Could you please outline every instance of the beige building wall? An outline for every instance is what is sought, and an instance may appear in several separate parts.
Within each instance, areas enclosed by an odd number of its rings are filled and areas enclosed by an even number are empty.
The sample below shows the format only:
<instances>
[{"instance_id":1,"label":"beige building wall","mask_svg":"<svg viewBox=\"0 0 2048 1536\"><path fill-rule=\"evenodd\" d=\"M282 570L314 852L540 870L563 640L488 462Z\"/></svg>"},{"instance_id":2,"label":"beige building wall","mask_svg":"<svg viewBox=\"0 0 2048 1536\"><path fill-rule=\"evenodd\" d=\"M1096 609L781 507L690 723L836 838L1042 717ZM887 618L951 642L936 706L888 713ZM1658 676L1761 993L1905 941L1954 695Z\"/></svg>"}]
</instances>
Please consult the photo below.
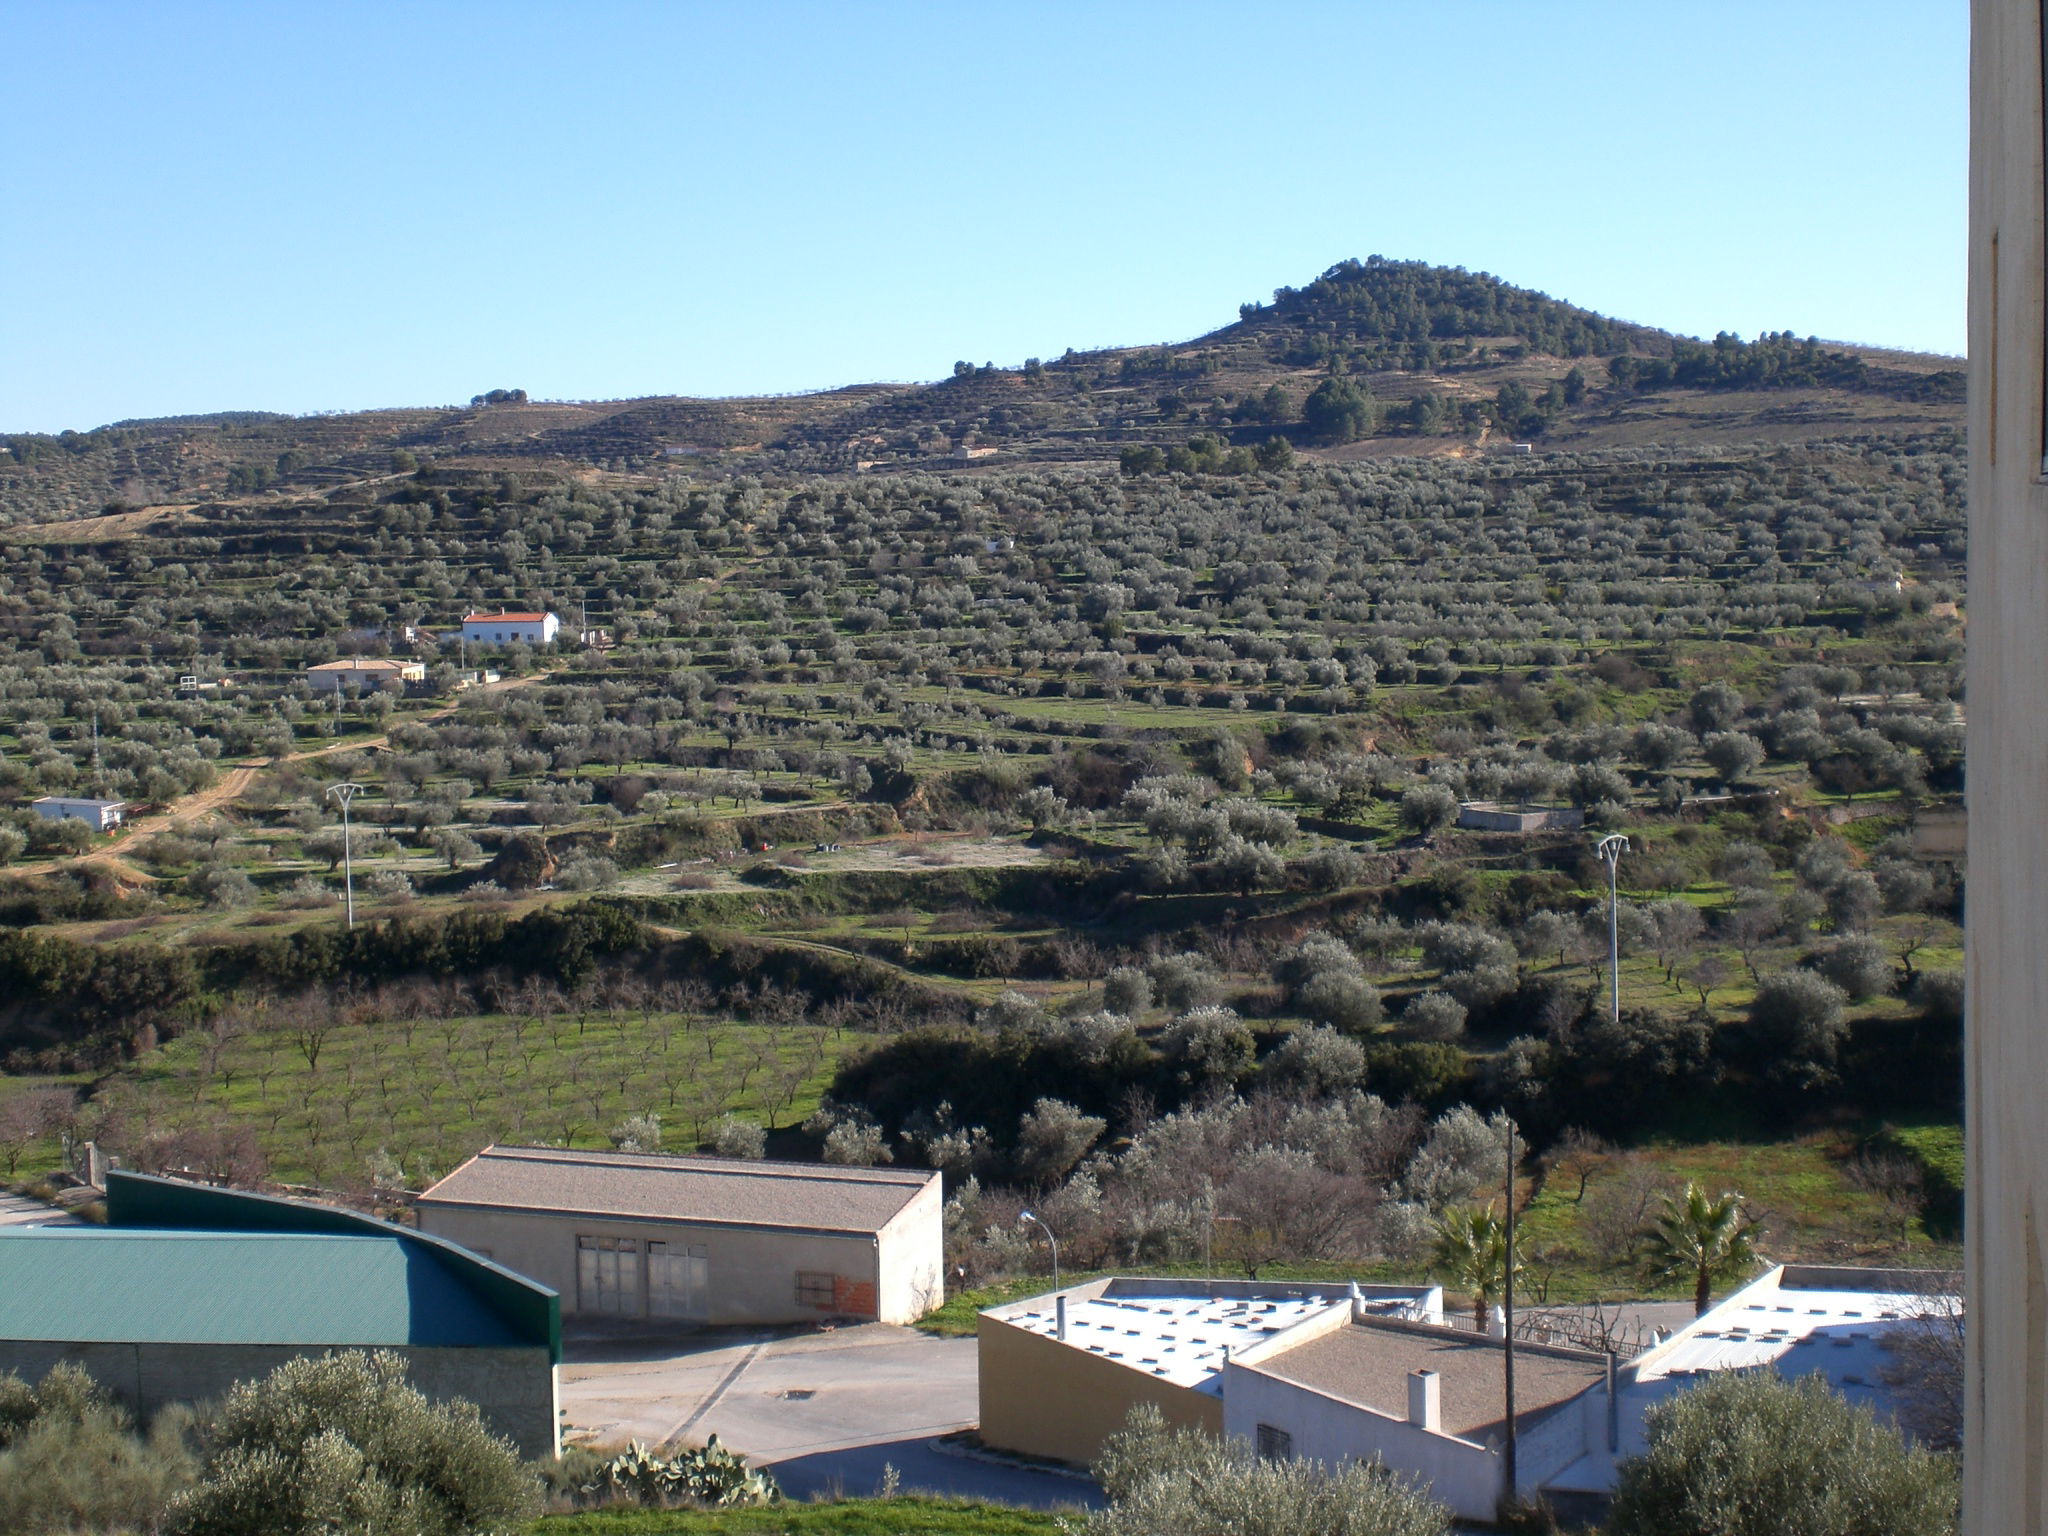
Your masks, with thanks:
<instances>
[{"instance_id":1,"label":"beige building wall","mask_svg":"<svg viewBox=\"0 0 2048 1536\"><path fill-rule=\"evenodd\" d=\"M880 1321L902 1324L912 1323L944 1302L944 1218L941 1180L931 1180L883 1229L879 1236L880 1280L879 1287Z\"/></svg>"},{"instance_id":2,"label":"beige building wall","mask_svg":"<svg viewBox=\"0 0 2048 1536\"><path fill-rule=\"evenodd\" d=\"M595 1316L578 1290L578 1236L634 1239L638 1244L636 1310L617 1314L621 1321L647 1320L645 1245L649 1240L704 1248L708 1283L701 1317L675 1319L719 1324L792 1323L834 1316L877 1317L880 1309L879 1247L872 1236L810 1233L791 1229L750 1229L427 1204L418 1206L420 1229L462 1245L561 1294L563 1318ZM811 1279L810 1299L799 1299L799 1276Z\"/></svg>"},{"instance_id":3,"label":"beige building wall","mask_svg":"<svg viewBox=\"0 0 2048 1536\"><path fill-rule=\"evenodd\" d=\"M1223 1400L1170 1382L983 1314L978 1321L980 1435L990 1447L1082 1465L1093 1462L1107 1437L1122 1428L1128 1411L1141 1402L1157 1403L1168 1426L1196 1428L1219 1437L1223 1431Z\"/></svg>"},{"instance_id":4,"label":"beige building wall","mask_svg":"<svg viewBox=\"0 0 2048 1536\"><path fill-rule=\"evenodd\" d=\"M2041 1107L2048 1079L2048 783L2048 480L2044 480L2044 282L2043 46L2041 0L1973 0L1970 237L1968 796L1967 1022L1966 1026L1968 1355L1963 1531L1969 1536L2042 1536L2048 1529L2048 1119Z\"/></svg>"}]
</instances>

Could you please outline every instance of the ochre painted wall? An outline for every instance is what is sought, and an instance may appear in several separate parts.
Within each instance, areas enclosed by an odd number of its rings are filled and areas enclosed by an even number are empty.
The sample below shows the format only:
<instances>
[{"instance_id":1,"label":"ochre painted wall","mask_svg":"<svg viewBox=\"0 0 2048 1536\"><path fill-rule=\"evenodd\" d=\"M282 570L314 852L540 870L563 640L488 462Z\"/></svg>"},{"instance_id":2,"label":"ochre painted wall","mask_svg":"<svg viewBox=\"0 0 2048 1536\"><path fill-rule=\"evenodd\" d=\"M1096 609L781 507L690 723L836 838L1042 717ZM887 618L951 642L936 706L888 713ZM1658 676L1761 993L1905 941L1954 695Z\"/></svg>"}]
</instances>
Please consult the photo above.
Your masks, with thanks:
<instances>
[{"instance_id":1,"label":"ochre painted wall","mask_svg":"<svg viewBox=\"0 0 2048 1536\"><path fill-rule=\"evenodd\" d=\"M1106 1358L984 1315L977 1322L981 1437L991 1447L1083 1465L1093 1462L1106 1438L1121 1428L1130 1408L1142 1402L1157 1403L1169 1427L1191 1427L1220 1436L1223 1428L1222 1399L1178 1386Z\"/></svg>"}]
</instances>

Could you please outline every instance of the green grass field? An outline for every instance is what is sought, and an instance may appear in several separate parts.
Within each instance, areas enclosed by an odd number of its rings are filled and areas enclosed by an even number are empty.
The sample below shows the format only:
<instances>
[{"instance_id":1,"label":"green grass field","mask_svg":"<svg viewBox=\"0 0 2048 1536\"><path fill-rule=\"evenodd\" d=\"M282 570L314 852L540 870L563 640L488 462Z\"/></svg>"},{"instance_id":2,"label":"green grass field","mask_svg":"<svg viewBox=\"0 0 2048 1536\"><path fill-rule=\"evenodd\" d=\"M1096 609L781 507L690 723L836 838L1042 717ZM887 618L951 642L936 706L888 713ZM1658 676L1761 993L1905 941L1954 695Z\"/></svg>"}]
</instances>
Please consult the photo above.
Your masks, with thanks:
<instances>
[{"instance_id":1,"label":"green grass field","mask_svg":"<svg viewBox=\"0 0 2048 1536\"><path fill-rule=\"evenodd\" d=\"M373 1154L384 1153L416 1181L438 1175L491 1140L606 1146L609 1131L628 1115L660 1115L667 1150L693 1150L720 1114L735 1113L774 1128L800 1121L811 1111L854 1038L806 1024L778 1028L686 1014L594 1007L579 1013L326 1023L316 1014L241 1033L193 1032L119 1070L99 1097L130 1122L164 1136L228 1129L249 1132L262 1147L272 1178L316 1184L364 1177Z\"/></svg>"}]
</instances>

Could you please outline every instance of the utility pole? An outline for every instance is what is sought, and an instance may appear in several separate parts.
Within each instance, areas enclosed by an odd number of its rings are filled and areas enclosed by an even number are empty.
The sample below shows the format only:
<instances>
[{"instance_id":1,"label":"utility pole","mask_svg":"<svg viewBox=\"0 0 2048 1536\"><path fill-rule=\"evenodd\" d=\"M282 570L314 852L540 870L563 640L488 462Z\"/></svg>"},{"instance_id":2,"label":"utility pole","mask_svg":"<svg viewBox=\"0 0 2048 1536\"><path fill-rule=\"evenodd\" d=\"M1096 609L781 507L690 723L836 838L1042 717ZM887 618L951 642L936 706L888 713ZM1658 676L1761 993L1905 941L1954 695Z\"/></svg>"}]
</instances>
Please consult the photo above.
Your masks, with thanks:
<instances>
[{"instance_id":1,"label":"utility pole","mask_svg":"<svg viewBox=\"0 0 2048 1536\"><path fill-rule=\"evenodd\" d=\"M1610 834L1597 844L1597 852L1607 865L1610 879L1610 902L1609 906L1610 930L1611 1011L1613 1019L1618 1023L1620 1011L1618 946L1618 865L1620 857L1629 850L1628 838L1619 834Z\"/></svg>"},{"instance_id":2,"label":"utility pole","mask_svg":"<svg viewBox=\"0 0 2048 1536\"><path fill-rule=\"evenodd\" d=\"M1505 1422L1504 1471L1507 1498L1512 1501L1516 1497L1518 1466L1516 1415L1514 1290L1516 1266L1516 1179L1515 1128L1512 1119L1507 1118L1505 1183L1506 1199L1503 1305Z\"/></svg>"},{"instance_id":3,"label":"utility pole","mask_svg":"<svg viewBox=\"0 0 2048 1536\"><path fill-rule=\"evenodd\" d=\"M363 791L366 786L350 781L342 781L328 787L327 796L339 800L343 817L346 918L347 927L352 930L354 922L352 875L352 841L350 807L352 799Z\"/></svg>"}]
</instances>

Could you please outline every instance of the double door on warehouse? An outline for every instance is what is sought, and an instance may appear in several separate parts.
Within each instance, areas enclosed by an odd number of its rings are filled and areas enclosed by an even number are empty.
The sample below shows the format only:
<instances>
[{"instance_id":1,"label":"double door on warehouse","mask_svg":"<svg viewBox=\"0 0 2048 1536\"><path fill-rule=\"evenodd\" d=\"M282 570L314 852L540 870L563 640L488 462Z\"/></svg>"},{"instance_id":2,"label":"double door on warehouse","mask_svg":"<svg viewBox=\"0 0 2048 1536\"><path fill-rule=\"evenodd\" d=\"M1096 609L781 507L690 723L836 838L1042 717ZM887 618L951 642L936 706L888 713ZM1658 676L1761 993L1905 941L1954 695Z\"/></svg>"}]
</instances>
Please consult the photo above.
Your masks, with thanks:
<instances>
[{"instance_id":1,"label":"double door on warehouse","mask_svg":"<svg viewBox=\"0 0 2048 1536\"><path fill-rule=\"evenodd\" d=\"M708 1315L708 1258L704 1245L655 1240L578 1235L577 1242L578 1309L583 1313L608 1316L700 1319Z\"/></svg>"}]
</instances>

